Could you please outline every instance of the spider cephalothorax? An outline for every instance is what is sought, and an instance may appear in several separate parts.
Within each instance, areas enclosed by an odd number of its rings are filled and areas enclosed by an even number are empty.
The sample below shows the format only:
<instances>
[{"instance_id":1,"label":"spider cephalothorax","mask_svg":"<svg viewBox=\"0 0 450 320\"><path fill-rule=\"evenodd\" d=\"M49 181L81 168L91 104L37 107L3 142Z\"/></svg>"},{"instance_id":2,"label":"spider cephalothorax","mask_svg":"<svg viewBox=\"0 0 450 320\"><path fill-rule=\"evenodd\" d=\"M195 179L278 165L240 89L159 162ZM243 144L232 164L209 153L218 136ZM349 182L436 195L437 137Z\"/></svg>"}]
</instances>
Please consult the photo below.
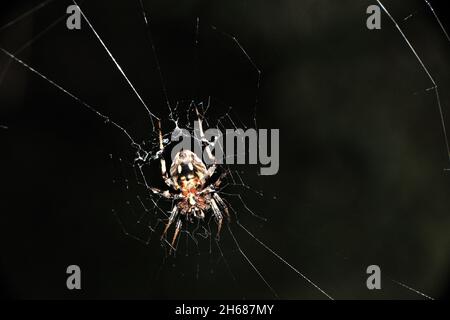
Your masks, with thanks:
<instances>
[{"instance_id":1,"label":"spider cephalothorax","mask_svg":"<svg viewBox=\"0 0 450 320\"><path fill-rule=\"evenodd\" d=\"M218 225L217 237L219 236L223 219L222 210L227 218L229 218L228 208L225 203L217 193L216 189L221 184L221 177L212 184L211 180L216 168L216 160L208 146L206 149L206 153L212 163L211 167L207 167L199 157L193 152L189 150L181 150L175 155L168 174L165 160L162 154L164 148L161 127L159 124L160 157L162 177L167 185L173 189L172 192L168 190L162 191L155 188L151 188L152 192L160 195L166 198L174 200L175 204L172 210L162 236L163 239L171 225L176 219L176 228L171 242L172 248L182 227L181 215L191 222L193 218L204 219L207 212L212 212ZM201 119L197 111L201 141L210 144L204 137Z\"/></svg>"}]
</instances>

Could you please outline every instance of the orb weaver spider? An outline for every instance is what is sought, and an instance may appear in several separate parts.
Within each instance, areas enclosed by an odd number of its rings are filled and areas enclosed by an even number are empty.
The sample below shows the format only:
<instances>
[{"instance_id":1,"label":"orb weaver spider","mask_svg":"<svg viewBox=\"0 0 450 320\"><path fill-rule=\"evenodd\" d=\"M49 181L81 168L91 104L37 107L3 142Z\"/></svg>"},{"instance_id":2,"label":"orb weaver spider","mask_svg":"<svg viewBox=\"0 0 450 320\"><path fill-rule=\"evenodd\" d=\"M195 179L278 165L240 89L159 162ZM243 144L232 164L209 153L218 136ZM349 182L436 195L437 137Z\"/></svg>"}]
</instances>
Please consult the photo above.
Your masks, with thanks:
<instances>
[{"instance_id":1,"label":"orb weaver spider","mask_svg":"<svg viewBox=\"0 0 450 320\"><path fill-rule=\"evenodd\" d=\"M159 152L161 171L162 177L166 185L174 191L167 190L163 191L156 188L149 188L153 193L174 201L174 205L172 209L167 223L161 236L161 240L165 239L167 233L171 225L176 221L175 228L170 247L174 248L176 240L183 224L182 217L191 222L193 217L200 220L205 219L205 213L212 212L218 225L216 239L219 239L224 215L229 222L230 217L227 205L219 195L217 190L226 174L222 174L214 183L210 181L215 172L217 166L217 162L209 147L212 143L205 138L201 118L197 109L195 109L198 119L200 139L202 143L209 144L206 148L206 154L212 164L208 168L205 164L195 153L190 150L181 150L175 156L171 165L168 173L165 159L162 154L164 149L161 122L158 120L159 148Z\"/></svg>"}]
</instances>

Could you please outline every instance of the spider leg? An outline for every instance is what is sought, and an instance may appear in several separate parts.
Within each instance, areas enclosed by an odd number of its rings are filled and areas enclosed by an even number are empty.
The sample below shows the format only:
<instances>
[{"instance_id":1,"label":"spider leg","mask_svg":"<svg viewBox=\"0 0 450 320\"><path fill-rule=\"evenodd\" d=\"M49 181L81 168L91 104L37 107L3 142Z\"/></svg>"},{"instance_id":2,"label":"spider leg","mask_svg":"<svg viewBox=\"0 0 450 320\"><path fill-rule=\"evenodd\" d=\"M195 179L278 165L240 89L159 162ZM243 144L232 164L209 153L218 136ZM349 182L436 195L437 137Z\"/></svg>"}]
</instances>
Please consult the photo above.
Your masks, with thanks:
<instances>
[{"instance_id":1,"label":"spider leg","mask_svg":"<svg viewBox=\"0 0 450 320\"><path fill-rule=\"evenodd\" d=\"M167 172L167 167L166 162L163 156L164 147L163 142L163 138L161 126L161 122L159 119L158 123L159 141L159 145L160 149L159 151L160 159L161 171L162 177L164 181L168 186L172 186L173 182L169 176Z\"/></svg>"},{"instance_id":2,"label":"spider leg","mask_svg":"<svg viewBox=\"0 0 450 320\"><path fill-rule=\"evenodd\" d=\"M220 196L216 193L214 193L213 196L215 200L222 207L226 217L229 222L230 220L230 216L229 212L228 207Z\"/></svg>"},{"instance_id":3,"label":"spider leg","mask_svg":"<svg viewBox=\"0 0 450 320\"><path fill-rule=\"evenodd\" d=\"M218 179L216 181L213 186L215 190L216 189L221 185L221 184L223 180L227 174L227 172L223 172L225 173L222 173Z\"/></svg>"},{"instance_id":4,"label":"spider leg","mask_svg":"<svg viewBox=\"0 0 450 320\"><path fill-rule=\"evenodd\" d=\"M176 195L171 194L169 190L167 190L163 191L157 188L150 187L149 189L155 194L157 194L165 198L169 199L173 199L175 196Z\"/></svg>"},{"instance_id":5,"label":"spider leg","mask_svg":"<svg viewBox=\"0 0 450 320\"><path fill-rule=\"evenodd\" d=\"M220 175L220 176L214 183L203 189L198 193L201 194L215 194L215 193L220 186L223 181L223 178L228 174L225 172ZM221 205L228 210L227 206L225 204L219 196L220 200L217 202L220 202Z\"/></svg>"},{"instance_id":6,"label":"spider leg","mask_svg":"<svg viewBox=\"0 0 450 320\"><path fill-rule=\"evenodd\" d=\"M199 129L199 133L201 141L207 143L207 148L206 146L205 150L210 162L213 164L208 168L207 173L204 178L204 180L205 180L213 175L215 171L217 163L217 161L215 157L212 153L210 147L210 146L214 146L217 140L217 137L215 137L214 142L211 142L206 139L204 133L201 116L197 108L195 108L198 119Z\"/></svg>"},{"instance_id":7,"label":"spider leg","mask_svg":"<svg viewBox=\"0 0 450 320\"><path fill-rule=\"evenodd\" d=\"M182 226L182 222L179 218L176 225L176 229L174 234L173 237L171 244L172 248L174 248L175 242Z\"/></svg>"},{"instance_id":8,"label":"spider leg","mask_svg":"<svg viewBox=\"0 0 450 320\"><path fill-rule=\"evenodd\" d=\"M176 218L178 214L178 208L179 207L175 206L174 207L172 210L171 214L163 232L161 237L161 241L164 238L170 226Z\"/></svg>"},{"instance_id":9,"label":"spider leg","mask_svg":"<svg viewBox=\"0 0 450 320\"><path fill-rule=\"evenodd\" d=\"M220 236L221 226L222 228L223 217L217 204L215 200L213 199L210 200L212 210L218 224L218 228L216 236L216 239L219 240Z\"/></svg>"}]
</instances>

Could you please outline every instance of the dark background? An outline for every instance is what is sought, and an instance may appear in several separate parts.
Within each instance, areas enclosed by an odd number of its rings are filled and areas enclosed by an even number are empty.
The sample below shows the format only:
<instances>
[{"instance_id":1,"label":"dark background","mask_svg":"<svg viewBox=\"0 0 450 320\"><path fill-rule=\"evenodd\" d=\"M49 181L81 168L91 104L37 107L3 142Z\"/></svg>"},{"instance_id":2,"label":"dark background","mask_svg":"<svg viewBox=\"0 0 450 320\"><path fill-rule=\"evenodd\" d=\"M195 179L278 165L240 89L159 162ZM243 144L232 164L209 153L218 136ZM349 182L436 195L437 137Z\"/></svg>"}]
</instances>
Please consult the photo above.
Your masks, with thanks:
<instances>
[{"instance_id":1,"label":"dark background","mask_svg":"<svg viewBox=\"0 0 450 320\"><path fill-rule=\"evenodd\" d=\"M257 176L257 166L238 168L249 185L265 193L261 198L242 190L248 206L269 220L264 223L250 216L239 203L235 205L244 224L257 236L336 299L419 299L423 297L391 281L400 281L435 298L448 298L450 233L450 173L443 170L449 167L436 100L429 79L387 16L382 14L382 30L370 31L366 28L366 8L375 1L146 1L154 40L170 102L205 101L212 96L211 116L223 114L232 105L234 117L252 127L254 100L258 94L257 120L259 128L280 128L280 172L274 176ZM129 229L135 230L136 219L125 202L134 196L110 182L125 173L113 165L109 155L129 157L133 151L120 132L107 125L80 104L18 64L13 62L0 85L0 124L9 127L1 130L1 181L0 284L3 298L129 299L162 298L272 298L272 294L238 252L226 228L220 244L229 267L217 256L217 250L196 252L166 258L157 237L147 246L125 235L111 209L119 211ZM18 53L18 57L128 129L139 140L151 137L151 128L144 109L83 20L81 31L67 31L64 18L30 47ZM163 91L138 1L86 1L81 7L153 112L167 118ZM450 103L449 43L423 1L390 1L383 2L398 20L439 85L442 105L447 111ZM282 299L320 299L325 297L274 257L232 222L231 226L241 246ZM69 1L56 1L0 33L0 46L13 53L64 14ZM1 3L0 25L4 25L39 2ZM82 291L70 291L65 287L67 265L78 264L82 270ZM382 271L382 290L370 291L365 287L367 265L378 264ZM255 70L231 38L213 30L210 25L236 37L263 73L260 89L257 94ZM448 10L433 0L436 12L448 27ZM197 16L200 20L199 45L195 45ZM3 71L9 59L1 53L0 66ZM140 207L131 203L131 209L139 216ZM157 165L151 179L158 179Z\"/></svg>"}]
</instances>

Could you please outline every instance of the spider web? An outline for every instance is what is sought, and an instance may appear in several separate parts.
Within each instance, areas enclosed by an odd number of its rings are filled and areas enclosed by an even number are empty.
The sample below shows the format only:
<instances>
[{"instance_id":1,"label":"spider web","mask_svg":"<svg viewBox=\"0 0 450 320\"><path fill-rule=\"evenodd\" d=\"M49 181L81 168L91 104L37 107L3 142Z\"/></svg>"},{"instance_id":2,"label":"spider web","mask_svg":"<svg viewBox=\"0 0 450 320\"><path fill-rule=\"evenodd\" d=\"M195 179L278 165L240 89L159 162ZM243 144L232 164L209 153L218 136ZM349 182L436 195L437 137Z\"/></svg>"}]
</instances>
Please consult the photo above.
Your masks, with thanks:
<instances>
[{"instance_id":1,"label":"spider web","mask_svg":"<svg viewBox=\"0 0 450 320\"><path fill-rule=\"evenodd\" d=\"M260 197L260 201L269 201L264 192L255 189L245 182L248 169L224 165L220 168L227 178L219 193L229 206L232 216L232 222L226 225L220 242L214 239L215 222L209 215L203 223L198 221L184 229L173 249L167 241L161 242L159 238L173 203L147 192L150 187L164 188L159 173L159 151L155 125L156 120L164 119L164 134L166 160L172 144L169 136L183 129L193 132L194 108L199 108L207 128L234 129L249 127L239 117L233 107L211 96L203 101L179 100L174 102L166 85L167 78L164 74L164 67L159 60L158 49L153 39L151 17L143 1L138 1L141 17L144 22L147 40L151 47L166 107L166 114L152 112L153 108L127 73L95 26L97 19L84 10L83 2L72 2L81 7L83 20L113 66L131 95L135 98L145 114L145 124L151 128L151 133L143 138L135 138L134 131L122 124L120 118L110 116L100 108L87 102L71 89L62 85L58 81L19 57L22 52L34 44L65 19L67 15L62 15L15 50L0 49L8 59L0 76L0 85L5 81L11 64L19 64L74 100L104 122L119 132L127 142L128 150L120 146L119 151L110 154L114 177L112 182L127 199L124 203L115 204L112 212L124 234L155 250L162 247L161 263L155 278L159 278L168 269L170 273L179 265L182 270L187 263L179 260L185 259L190 263L195 258L194 274L197 280L202 277L201 271L205 264L202 260L204 256L212 274L218 265L224 268L237 289L245 286L244 276L236 273L232 265L239 257L274 297L280 297L261 266L261 261L255 262L241 241L242 237L246 237L303 280L325 298L333 299L330 294L257 236L271 219L254 211L247 201L247 197ZM441 100L439 82L405 31L404 24L413 21L418 14L428 12L448 42L449 37L443 23L429 1L424 1L425 8L420 8L413 12L407 11L403 18L396 18L390 8L393 4L376 0L392 24L431 84L424 92L434 94L443 136L445 151L450 163L450 152L445 117L445 106ZM260 68L238 39L214 26L209 27L228 41L229 46L235 46L254 71L254 95L251 99L253 126L257 128L258 93L262 81ZM49 0L37 5L0 27L0 32L4 32L22 21L51 5L53 1ZM194 37L193 46L198 47L202 24L198 17L193 23ZM397 280L391 280L396 284L426 298L430 296ZM0 128L8 130L9 126L1 124ZM266 270L274 270L264 262ZM260 228L257 232L253 231L256 225ZM389 28L385 22L383 28Z\"/></svg>"}]
</instances>

